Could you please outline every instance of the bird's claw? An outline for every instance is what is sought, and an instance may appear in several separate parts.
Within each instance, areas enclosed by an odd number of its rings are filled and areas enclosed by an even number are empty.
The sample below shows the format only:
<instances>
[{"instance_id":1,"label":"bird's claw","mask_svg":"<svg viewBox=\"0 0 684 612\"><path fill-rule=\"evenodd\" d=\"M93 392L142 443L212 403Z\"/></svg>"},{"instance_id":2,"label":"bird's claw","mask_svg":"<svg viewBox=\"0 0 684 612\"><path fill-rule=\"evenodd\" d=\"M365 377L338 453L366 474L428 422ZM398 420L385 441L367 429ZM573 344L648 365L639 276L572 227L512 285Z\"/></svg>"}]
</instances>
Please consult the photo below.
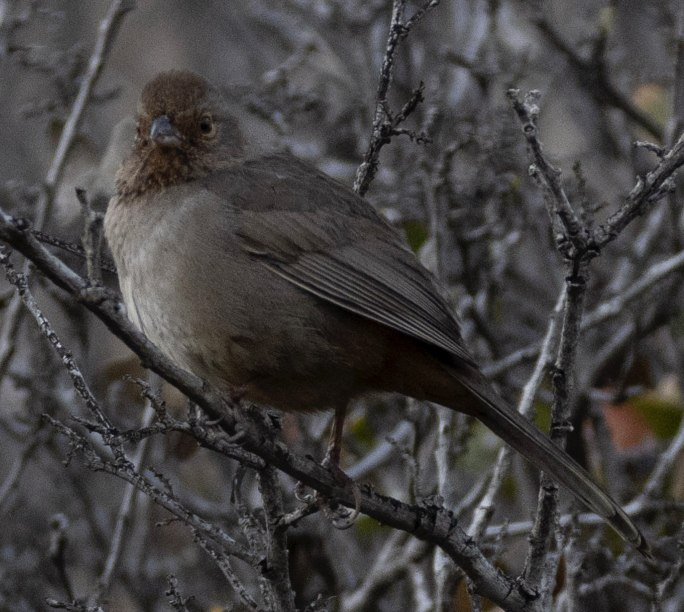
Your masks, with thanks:
<instances>
[{"instance_id":1,"label":"bird's claw","mask_svg":"<svg viewBox=\"0 0 684 612\"><path fill-rule=\"evenodd\" d=\"M295 487L295 496L299 501L309 504L315 502L323 513L325 517L329 519L334 527L341 530L348 529L354 525L360 513L361 495L358 485L333 461L327 456L321 465L330 470L338 486L354 496L355 504L353 511L347 508L333 499L332 500L319 493L312 495L304 493L305 486L299 481Z\"/></svg>"},{"instance_id":2,"label":"bird's claw","mask_svg":"<svg viewBox=\"0 0 684 612\"><path fill-rule=\"evenodd\" d=\"M306 504L311 504L314 500L314 496L309 494L305 493L305 485L300 481L295 485L294 492L295 498L299 501Z\"/></svg>"}]
</instances>

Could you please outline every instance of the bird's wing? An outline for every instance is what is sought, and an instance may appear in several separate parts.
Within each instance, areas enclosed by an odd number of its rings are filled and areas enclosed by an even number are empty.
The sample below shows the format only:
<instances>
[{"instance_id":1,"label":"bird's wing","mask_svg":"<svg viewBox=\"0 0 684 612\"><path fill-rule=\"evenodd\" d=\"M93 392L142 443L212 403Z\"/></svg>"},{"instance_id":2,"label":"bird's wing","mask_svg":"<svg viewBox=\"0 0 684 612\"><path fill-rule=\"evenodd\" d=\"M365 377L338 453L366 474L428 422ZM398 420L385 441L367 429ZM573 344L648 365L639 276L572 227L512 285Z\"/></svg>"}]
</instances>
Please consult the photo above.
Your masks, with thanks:
<instances>
[{"instance_id":1,"label":"bird's wing","mask_svg":"<svg viewBox=\"0 0 684 612\"><path fill-rule=\"evenodd\" d=\"M392 227L366 202L349 189L301 162L289 158L286 170L257 166L258 172L248 166L232 177L237 182L248 177L254 201L239 202L240 226L237 232L246 250L276 274L303 289L338 306L438 347L470 363L474 361L463 345L458 323L440 292L433 277L421 264ZM226 180L221 180L224 189L245 195L245 189L227 188ZM254 170L258 176L245 176Z\"/></svg>"}]
</instances>

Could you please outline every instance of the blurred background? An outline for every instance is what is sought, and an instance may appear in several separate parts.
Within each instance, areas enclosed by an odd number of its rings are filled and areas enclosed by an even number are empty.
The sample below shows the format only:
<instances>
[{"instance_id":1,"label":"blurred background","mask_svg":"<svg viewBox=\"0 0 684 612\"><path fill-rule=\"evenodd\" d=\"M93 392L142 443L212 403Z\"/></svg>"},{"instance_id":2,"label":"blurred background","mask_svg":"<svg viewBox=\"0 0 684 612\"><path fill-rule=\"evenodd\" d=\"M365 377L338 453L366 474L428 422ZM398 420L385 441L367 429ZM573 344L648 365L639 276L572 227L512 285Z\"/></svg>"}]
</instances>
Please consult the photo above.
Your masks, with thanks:
<instances>
[{"instance_id":1,"label":"blurred background","mask_svg":"<svg viewBox=\"0 0 684 612\"><path fill-rule=\"evenodd\" d=\"M397 51L389 102L396 115L422 82L424 98L380 156L380 169L366 196L403 233L423 262L438 276L461 318L465 340L505 397L515 404L529 376L567 274L552 237L541 194L530 178L523 134L505 95L509 87L541 91L540 133L548 156L563 172L564 186L574 207L591 226L615 212L639 177L658 164L657 148L633 147L636 140L667 146L675 141L684 126L683 10L680 1L443 0L414 27ZM392 7L387 0L253 0L249 2L145 0L124 17L49 204L43 231L77 243L84 224L74 187L84 187L93 206L102 212L115 189L114 174L134 135L136 100L144 84L158 72L175 68L197 71L224 89L250 140L252 153L286 148L351 187L369 141ZM625 504L641 492L681 428L683 339L681 264L649 287L630 293L660 263L678 255L684 248L681 182L593 261L575 384L573 426L568 450ZM3 278L0 289L0 611L43 610L47 599L89 598L97 589L126 485L115 477L88 471L77 458L65 468L68 444L40 418L43 412L71 425L70 415L88 416L63 368ZM14 214L32 217L110 2L102 0L0 0L0 184ZM372 482L378 491L412 503L439 493L466 530L496 461L499 442L488 430L464 417L399 397L373 397L350 408L342 466L359 482ZM289 531L290 573L299 609L359 610L470 610L465 578L455 570L444 573L433 548L362 517L349 531L336 531L319 512ZM118 566L100 603L109 611L170 610L166 576L173 572L190 610L249 609L183 523L167 522L171 515L140 494L133 504ZM138 387L122 380L122 375L146 376L137 358L71 298L34 274L30 283L40 305L111 419L122 429L140 427L143 404ZM244 510L230 503L236 463L199 448L190 438L170 435L151 438L145 462L166 477L185 506L244 540L244 511L258 523L261 500L250 472L241 480ZM558 572L554 604L572 601L576 610L648 610L657 579L618 559L623 546L603 526L579 526ZM520 573L526 554L526 532L504 527L533 517L539 474L517 458L499 494L482 546L505 572ZM684 467L673 453L665 477L653 485L638 520L667 559L680 560ZM322 459L330 414L284 417L282 439L296 451ZM683 609L684 583L675 574L660 599L661 610ZM551 387L547 379L537 396L536 421L548 430ZM236 560L234 570L258 601L260 584L252 568ZM187 402L165 389L169 410L182 419ZM289 512L297 507L291 478L280 479ZM84 271L82 259L57 250L76 270ZM409 1L408 18L422 5Z\"/></svg>"}]
</instances>

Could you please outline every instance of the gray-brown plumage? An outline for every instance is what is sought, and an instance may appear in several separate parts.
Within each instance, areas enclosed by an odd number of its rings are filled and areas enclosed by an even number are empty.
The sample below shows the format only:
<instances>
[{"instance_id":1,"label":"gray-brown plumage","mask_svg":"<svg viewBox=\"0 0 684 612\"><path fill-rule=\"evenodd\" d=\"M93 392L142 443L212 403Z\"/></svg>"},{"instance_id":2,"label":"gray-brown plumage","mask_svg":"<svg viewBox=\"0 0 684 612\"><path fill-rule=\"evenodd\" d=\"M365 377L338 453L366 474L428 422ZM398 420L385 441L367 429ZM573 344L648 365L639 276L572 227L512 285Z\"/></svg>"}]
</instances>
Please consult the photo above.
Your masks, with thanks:
<instances>
[{"instance_id":1,"label":"gray-brown plumage","mask_svg":"<svg viewBox=\"0 0 684 612\"><path fill-rule=\"evenodd\" d=\"M372 391L392 391L440 404L476 417L530 461L553 476L646 556L650 547L626 514L571 458L496 394L464 347L457 322L430 275L388 223L364 199L311 166L285 153L245 159L243 137L218 91L205 80L189 72L175 71L158 75L143 90L138 111L138 129L134 147L118 174L118 193L110 202L104 228L118 267L121 289L132 321L176 363L225 391L237 391L247 400L293 412L334 408L339 417L350 399Z\"/></svg>"}]
</instances>

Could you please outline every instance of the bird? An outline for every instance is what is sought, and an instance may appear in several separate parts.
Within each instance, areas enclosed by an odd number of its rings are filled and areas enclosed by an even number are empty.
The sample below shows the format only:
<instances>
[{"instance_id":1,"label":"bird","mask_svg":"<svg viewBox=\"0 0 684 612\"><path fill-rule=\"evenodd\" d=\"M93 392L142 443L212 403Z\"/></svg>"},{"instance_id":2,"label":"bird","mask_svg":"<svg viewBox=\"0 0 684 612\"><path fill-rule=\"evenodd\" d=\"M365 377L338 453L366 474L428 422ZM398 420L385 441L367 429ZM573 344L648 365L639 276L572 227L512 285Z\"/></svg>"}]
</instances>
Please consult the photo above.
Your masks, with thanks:
<instances>
[{"instance_id":1,"label":"bird","mask_svg":"<svg viewBox=\"0 0 684 612\"><path fill-rule=\"evenodd\" d=\"M345 411L350 401L371 393L392 392L434 403L476 418L534 465L549 474L647 558L652 555L646 539L616 501L597 485L583 468L531 422L500 397L465 346L458 321L434 276L421 264L404 239L371 204L348 187L285 151L250 155L247 140L220 89L192 71L174 70L158 74L143 87L138 105L136 136L116 176L116 192L109 203L104 223L106 237L117 267L120 287L129 318L168 358L221 391L256 404L293 412L335 411L325 464L338 469Z\"/></svg>"}]
</instances>

